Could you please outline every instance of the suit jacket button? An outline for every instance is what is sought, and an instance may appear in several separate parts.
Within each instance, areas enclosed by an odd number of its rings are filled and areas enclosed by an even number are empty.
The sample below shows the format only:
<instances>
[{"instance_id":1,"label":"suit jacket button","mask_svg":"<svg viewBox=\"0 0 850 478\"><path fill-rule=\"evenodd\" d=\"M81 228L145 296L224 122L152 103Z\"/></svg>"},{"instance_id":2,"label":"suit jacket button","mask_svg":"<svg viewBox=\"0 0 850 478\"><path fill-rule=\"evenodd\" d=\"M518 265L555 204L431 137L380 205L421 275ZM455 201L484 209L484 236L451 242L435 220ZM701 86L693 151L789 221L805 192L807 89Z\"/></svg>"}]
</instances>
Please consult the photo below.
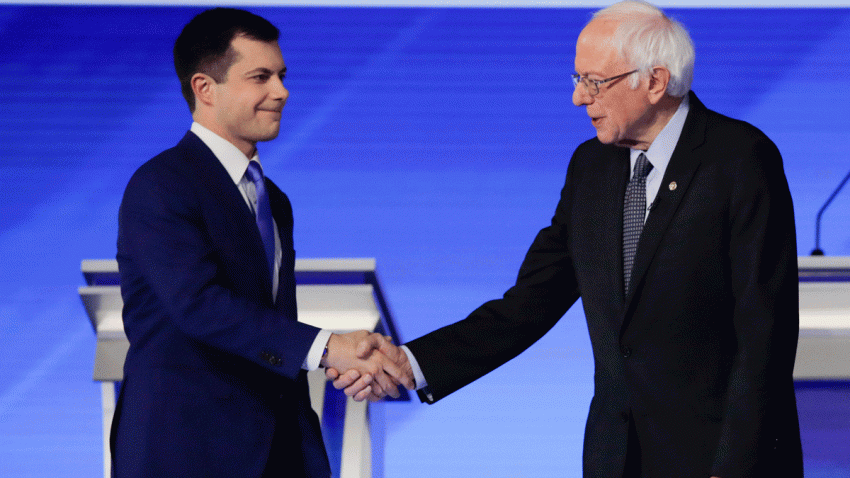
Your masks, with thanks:
<instances>
[{"instance_id":1,"label":"suit jacket button","mask_svg":"<svg viewBox=\"0 0 850 478\"><path fill-rule=\"evenodd\" d=\"M625 358L627 358L631 356L632 352L631 348L627 346L623 346L621 349L622 356Z\"/></svg>"},{"instance_id":2,"label":"suit jacket button","mask_svg":"<svg viewBox=\"0 0 850 478\"><path fill-rule=\"evenodd\" d=\"M620 413L620 417L623 422L626 423L628 422L630 417L629 412L625 411L623 411Z\"/></svg>"},{"instance_id":3,"label":"suit jacket button","mask_svg":"<svg viewBox=\"0 0 850 478\"><path fill-rule=\"evenodd\" d=\"M267 352L263 352L261 353L260 354L260 358L266 362L273 366L280 366L282 362L281 359Z\"/></svg>"}]
</instances>

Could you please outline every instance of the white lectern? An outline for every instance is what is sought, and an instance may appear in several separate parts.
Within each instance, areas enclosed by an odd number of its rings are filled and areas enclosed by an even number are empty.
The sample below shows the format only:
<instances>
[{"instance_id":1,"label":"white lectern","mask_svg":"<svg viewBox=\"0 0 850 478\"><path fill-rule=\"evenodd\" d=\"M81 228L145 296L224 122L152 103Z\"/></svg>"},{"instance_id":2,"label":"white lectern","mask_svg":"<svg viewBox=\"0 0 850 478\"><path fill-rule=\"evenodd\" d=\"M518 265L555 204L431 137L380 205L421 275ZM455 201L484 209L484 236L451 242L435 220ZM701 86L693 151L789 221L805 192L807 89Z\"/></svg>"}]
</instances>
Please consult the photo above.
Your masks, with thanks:
<instances>
[{"instance_id":1,"label":"white lectern","mask_svg":"<svg viewBox=\"0 0 850 478\"><path fill-rule=\"evenodd\" d=\"M794 374L795 380L850 380L850 257L824 256L801 257L798 260L800 283L800 332Z\"/></svg>"},{"instance_id":2,"label":"white lectern","mask_svg":"<svg viewBox=\"0 0 850 478\"><path fill-rule=\"evenodd\" d=\"M341 333L364 329L392 336L397 343L401 343L376 274L374 259L298 259L295 264L299 321ZM323 372L319 370L308 374L312 405L319 416L334 475L343 478L383 477L383 403L356 402L326 384ZM82 260L82 271L88 285L79 288L80 295L97 337L93 379L101 382L102 393L104 478L111 476L111 459L109 451L109 436L115 405L115 384L123 379L123 364L129 345L123 329L122 310L117 261L112 260ZM404 389L399 400L411 400Z\"/></svg>"}]
</instances>

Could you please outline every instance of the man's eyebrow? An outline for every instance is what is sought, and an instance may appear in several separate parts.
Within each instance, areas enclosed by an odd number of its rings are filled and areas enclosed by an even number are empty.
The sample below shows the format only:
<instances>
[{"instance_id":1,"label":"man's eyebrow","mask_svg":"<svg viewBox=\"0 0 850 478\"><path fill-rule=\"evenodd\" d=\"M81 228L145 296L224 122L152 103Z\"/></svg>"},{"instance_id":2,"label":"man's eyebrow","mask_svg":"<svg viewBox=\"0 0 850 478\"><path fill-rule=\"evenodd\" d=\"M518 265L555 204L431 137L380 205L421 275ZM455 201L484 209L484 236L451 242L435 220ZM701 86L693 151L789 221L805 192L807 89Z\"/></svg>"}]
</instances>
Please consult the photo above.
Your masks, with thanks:
<instances>
[{"instance_id":1,"label":"man's eyebrow","mask_svg":"<svg viewBox=\"0 0 850 478\"><path fill-rule=\"evenodd\" d=\"M252 75L255 74L260 73L268 75L273 75L276 73L275 72L267 68L263 67L259 67L254 69L247 72L246 71L246 76ZM280 72L280 74L286 74L287 69L285 66Z\"/></svg>"},{"instance_id":2,"label":"man's eyebrow","mask_svg":"<svg viewBox=\"0 0 850 478\"><path fill-rule=\"evenodd\" d=\"M602 76L602 75L593 71L586 71L583 73L576 72L574 73L584 78L591 76L591 75Z\"/></svg>"}]
</instances>

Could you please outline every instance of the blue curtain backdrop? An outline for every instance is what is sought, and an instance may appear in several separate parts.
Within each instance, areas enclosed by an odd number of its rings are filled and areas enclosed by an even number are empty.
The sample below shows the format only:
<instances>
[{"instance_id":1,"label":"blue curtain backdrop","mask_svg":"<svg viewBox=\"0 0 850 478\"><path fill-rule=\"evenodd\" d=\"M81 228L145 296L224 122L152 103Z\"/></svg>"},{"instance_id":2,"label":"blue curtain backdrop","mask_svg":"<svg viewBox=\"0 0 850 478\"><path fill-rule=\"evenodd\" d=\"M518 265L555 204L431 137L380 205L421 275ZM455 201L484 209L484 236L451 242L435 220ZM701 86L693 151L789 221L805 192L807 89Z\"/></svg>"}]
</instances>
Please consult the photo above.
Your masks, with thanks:
<instances>
[{"instance_id":1,"label":"blue curtain backdrop","mask_svg":"<svg viewBox=\"0 0 850 478\"><path fill-rule=\"evenodd\" d=\"M403 337L410 339L457 320L510 286L529 243L552 216L571 152L594 132L584 111L571 104L574 40L591 11L579 9L324 8L253 8L279 26L291 93L278 140L259 146L266 172L290 195L295 211L295 242L299 257L375 257ZM101 473L100 388L91 381L94 339L78 297L80 259L114 257L117 209L126 181L141 163L180 140L191 120L172 67L170 49L180 29L200 9L171 7L67 7L1 6L0 13L0 285L0 477L92 477ZM847 153L850 22L849 9L669 9L691 31L697 50L694 90L710 108L759 126L781 149L795 204L800 255L807 255L814 246L814 215L850 167ZM579 477L583 426L592 390L592 359L581 312L575 306L551 333L515 361L431 408L417 403L387 405L386 477ZM850 391L845 387L798 387L808 477L850 477ZM850 190L838 196L823 220L822 247L830 255L850 255Z\"/></svg>"}]
</instances>

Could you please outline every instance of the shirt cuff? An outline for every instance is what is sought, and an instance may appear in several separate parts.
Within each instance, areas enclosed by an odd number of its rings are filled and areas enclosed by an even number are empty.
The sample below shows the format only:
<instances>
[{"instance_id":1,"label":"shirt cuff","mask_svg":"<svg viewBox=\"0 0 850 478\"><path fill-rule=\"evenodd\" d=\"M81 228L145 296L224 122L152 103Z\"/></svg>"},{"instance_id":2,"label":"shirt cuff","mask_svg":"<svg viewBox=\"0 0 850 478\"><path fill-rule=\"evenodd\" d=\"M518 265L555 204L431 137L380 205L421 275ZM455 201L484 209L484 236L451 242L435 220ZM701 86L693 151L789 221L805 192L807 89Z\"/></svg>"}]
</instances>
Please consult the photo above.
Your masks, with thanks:
<instances>
[{"instance_id":1,"label":"shirt cuff","mask_svg":"<svg viewBox=\"0 0 850 478\"><path fill-rule=\"evenodd\" d=\"M419 365L417 361L411 351L404 345L399 346L405 353L411 366L414 375L416 390L419 390L427 386L427 383Z\"/></svg>"},{"instance_id":2,"label":"shirt cuff","mask_svg":"<svg viewBox=\"0 0 850 478\"><path fill-rule=\"evenodd\" d=\"M328 330L322 329L317 335L302 365L302 369L309 371L317 370L320 366L320 362L332 332Z\"/></svg>"}]
</instances>

